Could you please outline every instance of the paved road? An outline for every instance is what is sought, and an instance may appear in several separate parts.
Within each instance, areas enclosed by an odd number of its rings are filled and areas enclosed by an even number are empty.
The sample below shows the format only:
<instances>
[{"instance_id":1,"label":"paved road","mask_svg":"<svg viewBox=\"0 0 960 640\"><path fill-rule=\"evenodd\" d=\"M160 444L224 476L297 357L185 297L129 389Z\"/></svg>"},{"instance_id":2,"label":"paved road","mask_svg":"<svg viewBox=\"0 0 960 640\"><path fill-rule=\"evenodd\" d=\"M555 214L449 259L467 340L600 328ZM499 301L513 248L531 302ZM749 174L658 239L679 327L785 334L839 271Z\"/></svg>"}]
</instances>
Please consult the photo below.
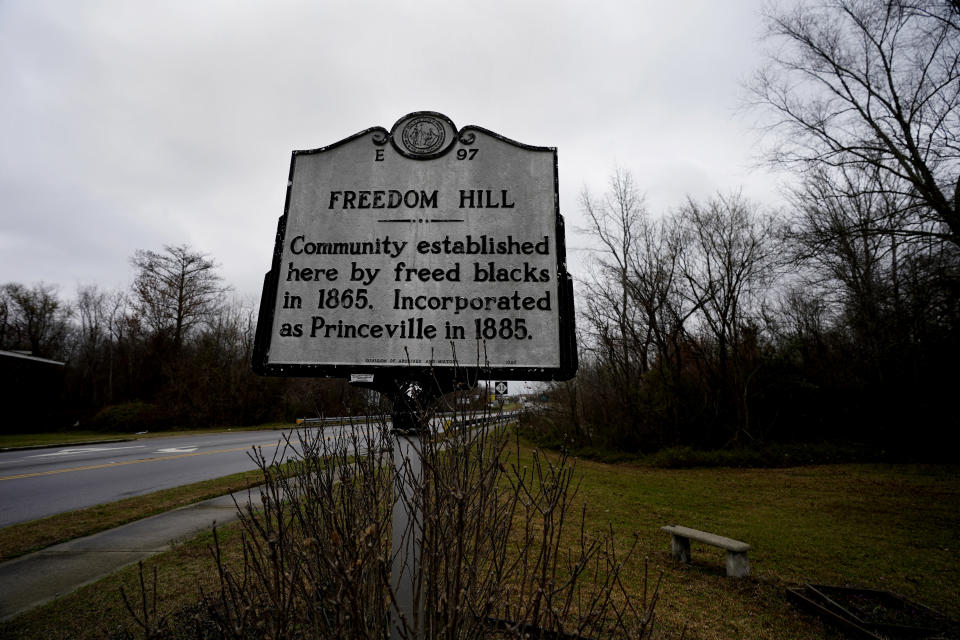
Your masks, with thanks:
<instances>
[{"instance_id":1,"label":"paved road","mask_svg":"<svg viewBox=\"0 0 960 640\"><path fill-rule=\"evenodd\" d=\"M216 434L188 435L62 448L0 452L0 527L31 520L67 511L252 469L256 466L247 454L257 445L268 458L277 448L284 433L279 431L236 431ZM340 431L340 427L325 427L324 436L333 437Z\"/></svg>"},{"instance_id":2,"label":"paved road","mask_svg":"<svg viewBox=\"0 0 960 640\"><path fill-rule=\"evenodd\" d=\"M248 455L255 446L269 459L283 441L283 431L263 430L139 439L134 441L55 448L0 452L0 528L68 511L253 469L257 466ZM327 426L303 430L314 435L319 428L326 439L336 439L352 427ZM435 428L441 431L446 427L445 418L437 417ZM295 449L282 454L282 460L296 454ZM371 427L376 434L380 429ZM514 415L507 411L504 416Z\"/></svg>"}]
</instances>

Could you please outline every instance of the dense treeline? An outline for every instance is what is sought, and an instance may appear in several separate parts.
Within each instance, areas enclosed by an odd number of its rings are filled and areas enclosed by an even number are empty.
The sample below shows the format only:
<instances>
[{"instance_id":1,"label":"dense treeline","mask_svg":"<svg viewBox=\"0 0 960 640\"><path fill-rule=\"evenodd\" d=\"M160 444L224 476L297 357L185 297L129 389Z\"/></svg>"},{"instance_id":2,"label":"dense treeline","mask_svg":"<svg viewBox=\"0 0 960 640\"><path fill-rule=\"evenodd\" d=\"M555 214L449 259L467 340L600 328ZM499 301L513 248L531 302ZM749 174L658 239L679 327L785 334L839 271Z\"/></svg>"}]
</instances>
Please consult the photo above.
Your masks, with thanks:
<instances>
[{"instance_id":1,"label":"dense treeline","mask_svg":"<svg viewBox=\"0 0 960 640\"><path fill-rule=\"evenodd\" d=\"M676 444L712 448L756 442L841 439L903 449L911 446L952 456L957 419L954 411L960 334L960 4L929 0L831 1L801 4L768 17L773 52L750 87L751 98L772 138L768 161L796 176L786 212L766 212L737 194L688 201L666 217L651 217L628 171L616 171L603 198L584 192L582 204L598 247L593 275L581 284L581 371L575 382L555 385L553 393L565 410L543 427L578 444L647 452Z\"/></svg>"},{"instance_id":2,"label":"dense treeline","mask_svg":"<svg viewBox=\"0 0 960 640\"><path fill-rule=\"evenodd\" d=\"M617 172L606 199L583 195L584 208L603 247L590 278L579 285L581 369L575 381L554 385L552 426L540 425L577 444L643 453L680 445L708 448L786 441L840 439L875 443L878 447L903 446L905 434L920 447L941 447L955 438L954 396L957 386L956 362L960 356L960 251L955 244L925 238L912 240L861 228L845 217L869 203L817 199L797 208L793 218L766 213L737 194L716 197L705 202L690 200L668 216L650 216L628 172ZM822 237L810 218L821 222L824 202L831 203L830 220L844 232Z\"/></svg>"},{"instance_id":3,"label":"dense treeline","mask_svg":"<svg viewBox=\"0 0 960 640\"><path fill-rule=\"evenodd\" d=\"M14 398L8 402L4 431L25 431L75 425L81 428L124 430L254 424L334 412L338 414L363 406L363 393L339 381L265 378L254 375L250 366L256 323L256 308L230 296L210 258L186 246L172 246L160 252L139 251L131 258L137 274L129 291L107 291L94 286L81 286L72 301L64 298L51 286L40 284L30 287L14 283L0 287L0 349L66 362L61 379L38 378L41 384L52 384L41 406L24 406Z\"/></svg>"}]
</instances>

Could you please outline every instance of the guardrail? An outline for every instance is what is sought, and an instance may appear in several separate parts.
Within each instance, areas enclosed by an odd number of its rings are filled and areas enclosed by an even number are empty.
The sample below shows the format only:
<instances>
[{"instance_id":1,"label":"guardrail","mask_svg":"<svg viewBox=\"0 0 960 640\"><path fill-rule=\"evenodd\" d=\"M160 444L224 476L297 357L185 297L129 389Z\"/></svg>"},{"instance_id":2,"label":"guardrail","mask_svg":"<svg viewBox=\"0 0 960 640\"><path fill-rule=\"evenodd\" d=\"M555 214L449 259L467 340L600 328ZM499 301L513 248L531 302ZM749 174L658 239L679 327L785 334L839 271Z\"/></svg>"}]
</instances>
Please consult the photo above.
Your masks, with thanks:
<instances>
[{"instance_id":1,"label":"guardrail","mask_svg":"<svg viewBox=\"0 0 960 640\"><path fill-rule=\"evenodd\" d=\"M497 422L509 420L520 414L519 410L496 412L447 412L434 414L433 421L440 420L443 427L455 426L460 427L469 426L484 422ZM378 415L370 416L366 415L358 416L340 416L321 418L300 418L296 420L296 425L319 425L323 426L348 422L364 422L384 418ZM458 416L470 416L466 419L457 419Z\"/></svg>"},{"instance_id":2,"label":"guardrail","mask_svg":"<svg viewBox=\"0 0 960 640\"><path fill-rule=\"evenodd\" d=\"M493 424L508 422L520 413L519 411L509 411L505 412L480 414L475 417L471 417L464 419L454 419L446 420L443 416L439 416L435 419L443 420L443 424L444 428L462 428L484 423ZM455 416L459 414L452 414Z\"/></svg>"},{"instance_id":3,"label":"guardrail","mask_svg":"<svg viewBox=\"0 0 960 640\"><path fill-rule=\"evenodd\" d=\"M308 425L340 423L346 421L361 421L366 422L381 416L342 416L322 418L300 418L296 419L296 425Z\"/></svg>"}]
</instances>

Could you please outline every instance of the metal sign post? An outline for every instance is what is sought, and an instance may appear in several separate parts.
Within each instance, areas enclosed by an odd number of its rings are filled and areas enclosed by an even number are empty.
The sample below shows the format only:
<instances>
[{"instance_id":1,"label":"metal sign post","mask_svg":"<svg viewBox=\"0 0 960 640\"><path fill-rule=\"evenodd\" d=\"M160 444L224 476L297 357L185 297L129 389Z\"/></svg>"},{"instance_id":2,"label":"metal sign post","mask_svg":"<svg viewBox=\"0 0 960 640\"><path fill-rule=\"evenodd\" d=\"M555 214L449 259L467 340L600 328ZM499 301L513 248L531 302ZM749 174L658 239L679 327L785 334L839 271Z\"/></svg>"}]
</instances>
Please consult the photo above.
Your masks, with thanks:
<instances>
[{"instance_id":1,"label":"metal sign post","mask_svg":"<svg viewBox=\"0 0 960 640\"><path fill-rule=\"evenodd\" d=\"M422 625L422 598L417 589L420 570L422 540L419 535L422 525L422 514L419 508L421 496L414 494L422 485L423 476L422 461L422 441L420 436L396 434L393 443L394 500L392 515L392 586L400 616L391 616L391 640L400 640L405 637L401 616L412 630Z\"/></svg>"}]
</instances>

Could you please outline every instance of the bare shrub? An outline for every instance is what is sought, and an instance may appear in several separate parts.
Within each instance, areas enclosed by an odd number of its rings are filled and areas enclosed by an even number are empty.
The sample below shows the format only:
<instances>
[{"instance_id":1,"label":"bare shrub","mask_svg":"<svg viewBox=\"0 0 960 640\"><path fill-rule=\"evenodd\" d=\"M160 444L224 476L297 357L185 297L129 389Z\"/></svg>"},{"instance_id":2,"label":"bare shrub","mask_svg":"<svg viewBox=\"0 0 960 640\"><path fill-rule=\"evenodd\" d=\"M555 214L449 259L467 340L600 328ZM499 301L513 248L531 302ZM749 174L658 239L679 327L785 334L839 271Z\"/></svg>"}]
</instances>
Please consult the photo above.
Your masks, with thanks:
<instances>
[{"instance_id":1,"label":"bare shrub","mask_svg":"<svg viewBox=\"0 0 960 640\"><path fill-rule=\"evenodd\" d=\"M470 416L461 414L431 417L432 433L415 436L389 435L385 420L296 432L272 456L254 452L265 481L240 508L242 561L230 563L217 535L213 551L219 572L220 590L203 595L208 618L223 638L643 638L651 637L660 581L648 594L645 578L641 595L622 581L621 570L634 549L616 550L612 530L597 533L586 530L585 510L573 506L577 490L574 461L564 454L552 459L535 452L530 466L523 466L503 415Z\"/></svg>"}]
</instances>

